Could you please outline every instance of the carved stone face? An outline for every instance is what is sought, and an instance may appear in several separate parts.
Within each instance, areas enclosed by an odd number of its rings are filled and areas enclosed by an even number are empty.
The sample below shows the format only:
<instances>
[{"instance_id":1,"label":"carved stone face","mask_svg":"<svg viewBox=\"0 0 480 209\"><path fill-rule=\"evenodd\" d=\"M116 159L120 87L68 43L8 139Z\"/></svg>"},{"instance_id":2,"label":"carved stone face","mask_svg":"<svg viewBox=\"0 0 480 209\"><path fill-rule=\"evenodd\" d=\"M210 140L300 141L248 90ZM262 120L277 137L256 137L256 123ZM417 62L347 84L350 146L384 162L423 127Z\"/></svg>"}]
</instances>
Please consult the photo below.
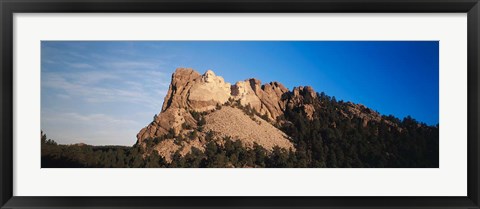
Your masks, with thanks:
<instances>
[{"instance_id":1,"label":"carved stone face","mask_svg":"<svg viewBox=\"0 0 480 209\"><path fill-rule=\"evenodd\" d=\"M215 73L211 70L207 70L204 75L204 81L208 83L211 83L215 81L215 77L216 77Z\"/></svg>"}]
</instances>

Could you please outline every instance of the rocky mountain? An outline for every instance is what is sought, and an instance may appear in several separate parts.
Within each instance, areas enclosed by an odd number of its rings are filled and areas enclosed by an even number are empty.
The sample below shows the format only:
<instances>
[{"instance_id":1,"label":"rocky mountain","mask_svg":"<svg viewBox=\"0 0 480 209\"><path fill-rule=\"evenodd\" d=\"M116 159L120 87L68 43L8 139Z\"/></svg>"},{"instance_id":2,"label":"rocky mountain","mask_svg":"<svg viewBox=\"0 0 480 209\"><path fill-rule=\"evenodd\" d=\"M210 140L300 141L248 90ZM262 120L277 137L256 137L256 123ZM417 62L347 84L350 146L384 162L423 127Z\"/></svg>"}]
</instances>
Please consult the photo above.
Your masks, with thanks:
<instances>
[{"instance_id":1,"label":"rocky mountain","mask_svg":"<svg viewBox=\"0 0 480 209\"><path fill-rule=\"evenodd\" d=\"M226 103L229 99L237 101L244 106L249 105L260 114L266 114L271 121L282 114L286 104L281 98L284 93L288 91L283 85L276 82L262 85L260 81L256 79L248 79L244 81L240 81L233 85L224 81L222 77L215 75L213 71L209 70L202 75L190 68L179 68L173 73L171 83L163 104L162 110L151 124L139 132L136 138L140 141L146 138L150 138L168 133L169 129L172 128L178 132L181 128L181 124L185 123L193 125L196 121L191 116L190 111L202 112L215 109L217 104L222 105Z\"/></svg>"},{"instance_id":2,"label":"rocky mountain","mask_svg":"<svg viewBox=\"0 0 480 209\"><path fill-rule=\"evenodd\" d=\"M294 149L293 145L289 140L287 135L275 127L268 121L274 121L278 116L282 115L288 102L281 97L289 90L281 84L276 82L263 85L256 79L249 79L232 84L225 82L223 78L217 75L211 70L206 71L203 75L189 68L179 68L173 73L171 83L163 104L161 112L155 116L152 122L137 134L137 145L146 146L145 141L154 139L163 136L170 136L154 147L160 154L168 160L179 148L183 155L188 153L192 146L202 151L206 142L205 137L207 132L214 132L216 137L231 137L235 140L240 140L246 147L251 147L256 143L270 150L277 146L287 149ZM177 146L177 138L188 137L193 131L196 135L195 139L183 142ZM241 110L242 106L250 108L255 114L250 116ZM206 125L199 125L200 120L206 120ZM233 107L218 108L227 104ZM200 119L194 115L202 115Z\"/></svg>"},{"instance_id":3,"label":"rocky mountain","mask_svg":"<svg viewBox=\"0 0 480 209\"><path fill-rule=\"evenodd\" d=\"M111 167L128 168L310 168L354 167L365 168L439 168L439 125L434 126L419 122L410 116L400 119L392 115L386 116L363 105L350 102L338 101L335 97L316 92L309 86L294 87L291 91L277 81L263 84L259 80L252 78L230 84L210 70L202 74L188 68L179 68L173 73L170 86L160 111L149 124L138 132L136 142L132 147L76 145L61 145L41 134L42 154L42 168L90 167L99 168Z\"/></svg>"},{"instance_id":4,"label":"rocky mountain","mask_svg":"<svg viewBox=\"0 0 480 209\"><path fill-rule=\"evenodd\" d=\"M292 123L283 116L288 111L300 111L308 120L314 120L315 111L321 110L321 106L315 107L318 95L310 86L295 87L291 92L280 83L276 82L262 84L260 80L253 78L231 84L227 82L220 76L215 75L214 71L208 70L202 75L191 68L178 68L172 75L171 83L160 112L155 116L153 121L138 132L136 145L142 147L147 150L156 151L169 162L177 151L183 156L191 152L193 147L203 152L207 143L212 140L221 145L225 138L239 141L246 147L252 148L256 143L271 152L274 147L295 151L294 140L279 128ZM382 121L380 114L362 105L348 102L343 110L337 110L347 118L360 117L365 127L371 121Z\"/></svg>"}]
</instances>

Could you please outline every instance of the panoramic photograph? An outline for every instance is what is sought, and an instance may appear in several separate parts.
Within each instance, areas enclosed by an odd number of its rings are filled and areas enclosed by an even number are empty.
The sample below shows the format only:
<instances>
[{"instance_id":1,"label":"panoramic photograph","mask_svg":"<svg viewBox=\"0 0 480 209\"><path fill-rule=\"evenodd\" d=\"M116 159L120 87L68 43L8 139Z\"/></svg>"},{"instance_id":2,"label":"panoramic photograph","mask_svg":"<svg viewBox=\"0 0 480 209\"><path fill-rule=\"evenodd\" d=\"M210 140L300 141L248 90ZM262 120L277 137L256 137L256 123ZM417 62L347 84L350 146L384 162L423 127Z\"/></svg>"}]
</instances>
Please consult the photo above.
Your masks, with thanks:
<instances>
[{"instance_id":1,"label":"panoramic photograph","mask_svg":"<svg viewBox=\"0 0 480 209\"><path fill-rule=\"evenodd\" d=\"M439 41L41 41L41 168L439 168Z\"/></svg>"}]
</instances>

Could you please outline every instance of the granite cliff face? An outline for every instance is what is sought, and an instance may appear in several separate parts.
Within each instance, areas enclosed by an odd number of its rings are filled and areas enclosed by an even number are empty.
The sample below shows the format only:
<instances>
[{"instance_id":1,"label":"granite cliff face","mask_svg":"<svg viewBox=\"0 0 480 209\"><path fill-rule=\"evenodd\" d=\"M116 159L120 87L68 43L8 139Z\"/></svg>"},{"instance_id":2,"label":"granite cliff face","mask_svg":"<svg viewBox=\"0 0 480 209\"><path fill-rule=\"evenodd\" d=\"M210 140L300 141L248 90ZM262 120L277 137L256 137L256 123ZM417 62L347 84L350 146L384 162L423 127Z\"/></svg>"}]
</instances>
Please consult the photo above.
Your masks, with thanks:
<instances>
[{"instance_id":1,"label":"granite cliff face","mask_svg":"<svg viewBox=\"0 0 480 209\"><path fill-rule=\"evenodd\" d=\"M247 147L252 147L255 143L269 150L276 146L289 150L295 150L291 138L277 128L280 124L289 123L282 118L286 111L301 111L308 119L313 120L316 111L322 110L322 106L318 99L317 93L309 86L295 87L291 92L279 82L271 82L263 85L260 80L252 78L237 82L232 85L209 69L202 75L191 68L178 68L172 75L171 82L160 113L155 116L153 121L137 133L137 145L147 148L148 141L161 137L163 141L155 144L153 148L168 161L177 150L183 155L189 153L192 147L203 150L205 145L212 137L206 137L213 134L213 138L221 144L222 138L229 137L235 140L239 140ZM346 117L359 117L363 119L365 125L370 121L378 121L382 120L381 116L376 112L362 105L350 103L345 103L346 110L337 110ZM248 114L245 110L254 111L254 115ZM191 140L181 140L187 137Z\"/></svg>"},{"instance_id":2,"label":"granite cliff face","mask_svg":"<svg viewBox=\"0 0 480 209\"><path fill-rule=\"evenodd\" d=\"M256 143L268 149L278 146L287 149L294 149L293 145L285 134L273 126L270 122L275 121L278 116L282 115L288 102L284 96L289 90L276 81L264 85L258 80L253 78L238 82L232 85L209 69L203 75L190 68L178 68L172 75L172 79L160 113L155 116L153 121L137 133L137 145L146 146L146 141L174 132L175 137L162 142L155 148L168 160L170 154L183 147L190 147L194 143L196 148L201 149L206 142L204 138L207 131L215 132L217 137L230 137L241 140L245 146L250 147ZM198 128L199 119L194 117L195 113L204 114L207 121L205 129L197 133L197 142L184 142L183 146L174 145L175 138L188 136L192 131L188 128ZM215 112L216 108L230 102L235 102L238 106L251 108L259 114L255 116L248 116L237 108L227 107L220 111ZM248 134L243 133L247 127L252 131ZM189 153L187 148L183 153Z\"/></svg>"},{"instance_id":3,"label":"granite cliff face","mask_svg":"<svg viewBox=\"0 0 480 209\"><path fill-rule=\"evenodd\" d=\"M189 111L203 112L215 109L216 106L224 104L230 99L240 102L241 105L251 107L259 113L266 116L271 120L275 120L278 116L282 115L287 103L287 101L281 97L289 90L281 84L277 82L273 82L263 85L256 79L248 79L244 81L240 81L233 85L224 81L222 77L216 76L214 72L209 70L202 75L190 68L179 68L173 73L171 83L163 104L162 110L148 126L144 128L137 134L137 138L140 142L144 139L162 135L167 133L170 129L179 130L183 123L187 123L194 124L195 122L189 113Z\"/></svg>"},{"instance_id":4,"label":"granite cliff face","mask_svg":"<svg viewBox=\"0 0 480 209\"><path fill-rule=\"evenodd\" d=\"M216 105L225 103L230 97L230 84L225 82L222 77L217 76L210 70L203 75L189 68L178 68L172 76L171 83L163 104L162 110L147 127L143 128L137 135L138 142L142 142L146 138L151 138L166 134L171 128L178 132L181 128L181 125L185 123L193 124L197 123L188 111L195 111L200 112L214 109Z\"/></svg>"},{"instance_id":5,"label":"granite cliff face","mask_svg":"<svg viewBox=\"0 0 480 209\"><path fill-rule=\"evenodd\" d=\"M274 120L279 116L283 114L285 107L286 102L282 99L282 95L289 91L283 85L277 82L271 82L267 84L262 85L260 80L252 78L244 81L240 81L231 87L232 91L231 92L232 98L240 101L241 105L245 106L249 105L261 114L266 115L269 119Z\"/></svg>"},{"instance_id":6,"label":"granite cliff face","mask_svg":"<svg viewBox=\"0 0 480 209\"><path fill-rule=\"evenodd\" d=\"M202 75L201 75L192 69L186 68L178 68L172 76L172 80L162 108L162 113L171 108L185 108L197 111L206 111L215 108L215 105L219 103L224 104L230 97L230 84L225 82L223 78L215 75L213 71L209 70Z\"/></svg>"}]
</instances>

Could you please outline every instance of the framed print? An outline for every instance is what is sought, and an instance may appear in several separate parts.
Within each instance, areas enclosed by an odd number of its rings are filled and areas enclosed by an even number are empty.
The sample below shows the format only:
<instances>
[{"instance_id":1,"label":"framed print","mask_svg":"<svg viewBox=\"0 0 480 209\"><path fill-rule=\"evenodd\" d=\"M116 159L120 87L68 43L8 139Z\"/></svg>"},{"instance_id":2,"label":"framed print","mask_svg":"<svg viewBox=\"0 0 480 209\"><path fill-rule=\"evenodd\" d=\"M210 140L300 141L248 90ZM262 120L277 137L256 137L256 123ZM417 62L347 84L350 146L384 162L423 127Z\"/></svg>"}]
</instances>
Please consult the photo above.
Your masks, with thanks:
<instances>
[{"instance_id":1,"label":"framed print","mask_svg":"<svg viewBox=\"0 0 480 209\"><path fill-rule=\"evenodd\" d=\"M139 1L41 1L1 1L2 124L0 178L2 208L202 208L211 207L234 208L302 208L306 207L337 208L479 208L478 157L479 5L477 0L455 1L312 1Z\"/></svg>"}]
</instances>

